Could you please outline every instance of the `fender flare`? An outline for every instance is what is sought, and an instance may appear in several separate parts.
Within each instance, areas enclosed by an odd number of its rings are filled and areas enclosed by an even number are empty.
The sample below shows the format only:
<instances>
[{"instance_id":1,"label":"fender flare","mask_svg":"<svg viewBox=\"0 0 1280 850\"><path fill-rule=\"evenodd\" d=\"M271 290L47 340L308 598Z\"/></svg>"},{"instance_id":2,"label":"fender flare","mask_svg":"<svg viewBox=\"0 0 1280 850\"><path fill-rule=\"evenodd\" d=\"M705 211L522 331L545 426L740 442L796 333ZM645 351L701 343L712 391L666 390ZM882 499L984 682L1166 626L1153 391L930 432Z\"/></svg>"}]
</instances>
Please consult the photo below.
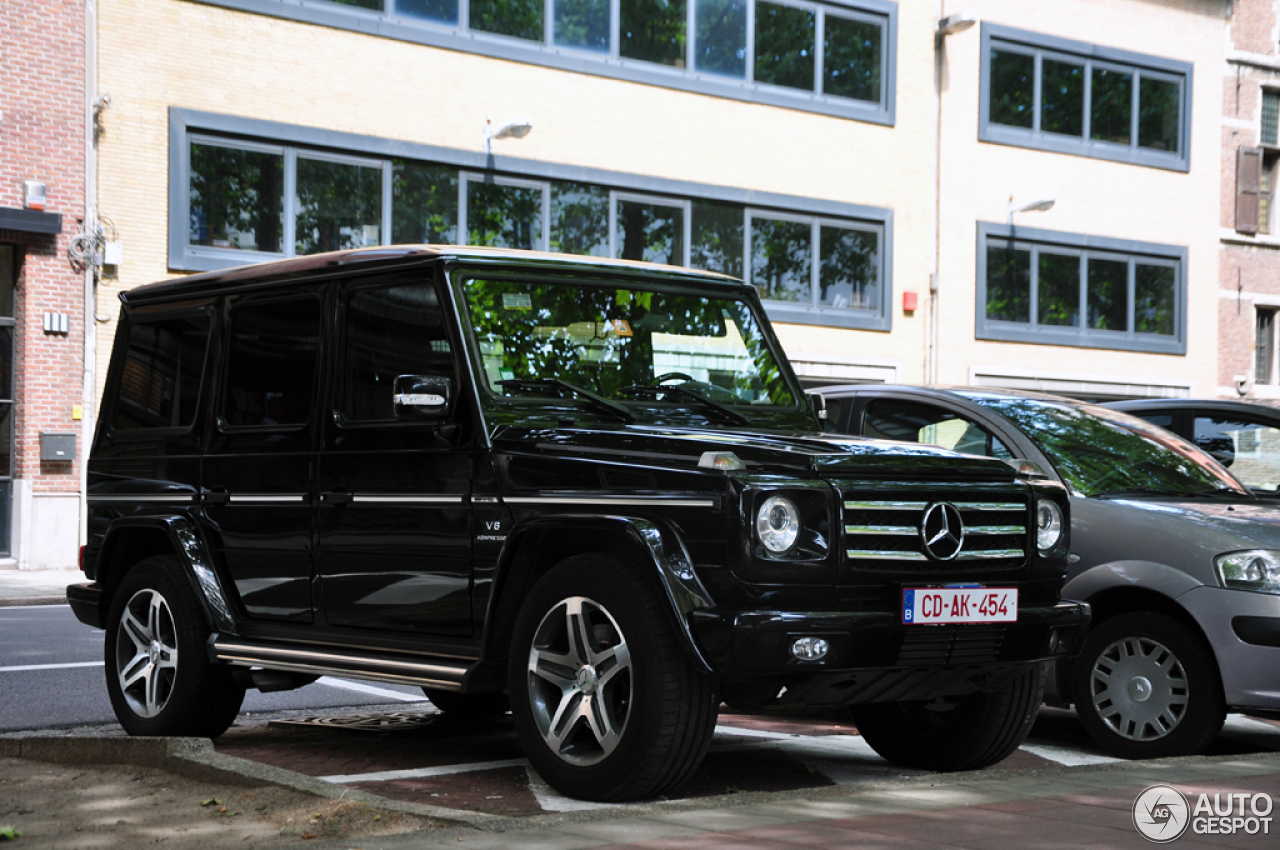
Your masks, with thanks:
<instances>
[{"instance_id":1,"label":"fender flare","mask_svg":"<svg viewBox=\"0 0 1280 850\"><path fill-rule=\"evenodd\" d=\"M1069 580L1063 588L1061 594L1063 598L1086 600L1100 592L1116 588L1130 587L1154 592L1165 596L1172 601L1194 588L1201 587L1204 583L1182 571L1156 562L1131 560L1111 562L1092 567Z\"/></svg>"},{"instance_id":2,"label":"fender flare","mask_svg":"<svg viewBox=\"0 0 1280 850\"><path fill-rule=\"evenodd\" d=\"M236 619L229 598L217 573L209 549L202 538L194 521L182 514L157 515L153 514L117 518L110 526L105 537L99 561L100 565L110 565L117 541L125 530L141 528L162 532L168 537L174 554L181 560L186 575L197 595L209 626L215 631L237 635Z\"/></svg>"},{"instance_id":3,"label":"fender flare","mask_svg":"<svg viewBox=\"0 0 1280 850\"><path fill-rule=\"evenodd\" d=\"M714 606L712 598L693 570L692 561L680 536L664 522L646 518L616 515L572 514L555 514L534 517L520 523L507 538L497 564L493 591L488 601L482 658L491 658L493 647L489 646L498 607L506 589L508 577L525 538L534 531L604 530L627 537L646 556L645 561L662 588L682 642L704 672L714 672L693 636L689 618L693 611Z\"/></svg>"}]
</instances>

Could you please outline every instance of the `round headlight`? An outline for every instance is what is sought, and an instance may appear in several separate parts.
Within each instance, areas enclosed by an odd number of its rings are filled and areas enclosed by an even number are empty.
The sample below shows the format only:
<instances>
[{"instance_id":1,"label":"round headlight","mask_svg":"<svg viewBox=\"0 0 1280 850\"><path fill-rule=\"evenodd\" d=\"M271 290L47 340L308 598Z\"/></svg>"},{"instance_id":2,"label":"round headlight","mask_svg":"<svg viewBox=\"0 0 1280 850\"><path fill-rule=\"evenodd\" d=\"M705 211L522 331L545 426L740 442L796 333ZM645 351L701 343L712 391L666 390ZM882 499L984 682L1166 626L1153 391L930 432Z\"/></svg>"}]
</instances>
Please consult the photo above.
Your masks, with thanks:
<instances>
[{"instance_id":1,"label":"round headlight","mask_svg":"<svg viewBox=\"0 0 1280 850\"><path fill-rule=\"evenodd\" d=\"M781 553L790 549L799 537L800 523L798 511L794 503L785 497L773 496L764 501L758 511L756 519L756 528L760 540L767 550L774 553Z\"/></svg>"},{"instance_id":2,"label":"round headlight","mask_svg":"<svg viewBox=\"0 0 1280 850\"><path fill-rule=\"evenodd\" d=\"M1046 500L1040 500L1037 505L1037 547L1042 551L1049 551L1061 540L1063 531L1063 513L1056 503Z\"/></svg>"}]
</instances>

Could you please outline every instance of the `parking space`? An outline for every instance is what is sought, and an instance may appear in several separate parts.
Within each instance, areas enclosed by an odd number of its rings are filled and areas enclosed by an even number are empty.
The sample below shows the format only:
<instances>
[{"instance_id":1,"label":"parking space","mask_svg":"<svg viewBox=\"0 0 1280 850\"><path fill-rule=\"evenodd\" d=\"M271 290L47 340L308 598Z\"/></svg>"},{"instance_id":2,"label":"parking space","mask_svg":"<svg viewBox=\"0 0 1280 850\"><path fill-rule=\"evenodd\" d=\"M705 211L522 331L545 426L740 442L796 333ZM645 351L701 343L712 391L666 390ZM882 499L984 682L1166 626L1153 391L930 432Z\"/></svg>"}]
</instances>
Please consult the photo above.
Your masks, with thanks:
<instances>
[{"instance_id":1,"label":"parking space","mask_svg":"<svg viewBox=\"0 0 1280 850\"><path fill-rule=\"evenodd\" d=\"M296 771L392 799L509 816L525 816L605 807L564 797L551 789L526 765L510 720L470 721L448 718L426 702L352 714L320 714L238 724L216 742L219 752ZM746 792L784 791L859 783L919 774L884 762L866 745L841 709L813 710L783 714L741 714L725 709L719 718L714 739L704 763L680 797L694 798ZM1026 745L989 771L1094 764L1110 761L1085 735L1071 712L1045 708ZM1280 751L1280 723L1233 715L1209 754Z\"/></svg>"}]
</instances>

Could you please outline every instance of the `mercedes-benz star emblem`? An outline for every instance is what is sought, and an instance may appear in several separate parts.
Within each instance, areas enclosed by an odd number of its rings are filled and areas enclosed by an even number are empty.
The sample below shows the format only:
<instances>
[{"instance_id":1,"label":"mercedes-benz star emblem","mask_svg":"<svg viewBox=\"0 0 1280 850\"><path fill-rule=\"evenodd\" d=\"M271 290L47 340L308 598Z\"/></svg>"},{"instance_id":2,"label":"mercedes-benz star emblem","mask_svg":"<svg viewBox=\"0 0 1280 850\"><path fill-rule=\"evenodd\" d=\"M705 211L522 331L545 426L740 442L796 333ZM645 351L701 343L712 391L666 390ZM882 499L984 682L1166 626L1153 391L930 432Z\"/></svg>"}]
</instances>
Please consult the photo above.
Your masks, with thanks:
<instances>
[{"instance_id":1,"label":"mercedes-benz star emblem","mask_svg":"<svg viewBox=\"0 0 1280 850\"><path fill-rule=\"evenodd\" d=\"M923 515L920 528L922 544L926 554L937 560L947 561L955 558L963 548L965 536L965 528L960 511L953 504L946 502L935 502L928 506Z\"/></svg>"}]
</instances>

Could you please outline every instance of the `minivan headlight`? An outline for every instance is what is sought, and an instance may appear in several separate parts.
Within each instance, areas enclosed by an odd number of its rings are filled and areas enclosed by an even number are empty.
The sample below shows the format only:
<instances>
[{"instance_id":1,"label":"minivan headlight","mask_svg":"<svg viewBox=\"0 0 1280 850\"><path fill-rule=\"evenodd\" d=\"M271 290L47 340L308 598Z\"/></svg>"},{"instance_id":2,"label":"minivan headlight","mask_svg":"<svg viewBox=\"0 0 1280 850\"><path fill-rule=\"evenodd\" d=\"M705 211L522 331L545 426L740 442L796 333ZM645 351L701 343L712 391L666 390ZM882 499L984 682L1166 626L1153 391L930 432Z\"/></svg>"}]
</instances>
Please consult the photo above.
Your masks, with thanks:
<instances>
[{"instance_id":1,"label":"minivan headlight","mask_svg":"<svg viewBox=\"0 0 1280 850\"><path fill-rule=\"evenodd\" d=\"M769 551L775 554L786 552L794 546L800 533L800 518L798 509L790 499L780 496L773 496L764 501L757 512L756 521L756 530L761 543Z\"/></svg>"},{"instance_id":2,"label":"minivan headlight","mask_svg":"<svg viewBox=\"0 0 1280 850\"><path fill-rule=\"evenodd\" d=\"M1246 550L1218 555L1214 560L1215 567L1222 585L1227 588L1265 593L1280 594L1280 551L1272 550Z\"/></svg>"},{"instance_id":3,"label":"minivan headlight","mask_svg":"<svg viewBox=\"0 0 1280 850\"><path fill-rule=\"evenodd\" d=\"M1064 519L1062 511L1056 503L1048 500L1039 500L1037 504L1036 523L1036 536L1037 548L1042 552L1047 552L1054 548L1062 538L1064 525Z\"/></svg>"}]
</instances>

